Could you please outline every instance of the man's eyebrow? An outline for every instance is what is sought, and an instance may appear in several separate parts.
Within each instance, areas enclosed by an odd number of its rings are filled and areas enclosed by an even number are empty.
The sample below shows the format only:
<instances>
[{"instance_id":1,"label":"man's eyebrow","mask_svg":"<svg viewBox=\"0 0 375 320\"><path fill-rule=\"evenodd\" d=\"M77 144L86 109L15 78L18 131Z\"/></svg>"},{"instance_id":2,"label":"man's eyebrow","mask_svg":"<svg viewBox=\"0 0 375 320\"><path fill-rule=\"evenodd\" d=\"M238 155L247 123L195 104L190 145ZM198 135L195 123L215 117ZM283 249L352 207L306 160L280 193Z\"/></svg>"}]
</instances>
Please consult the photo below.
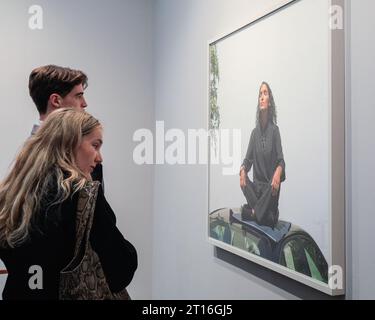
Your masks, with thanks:
<instances>
[{"instance_id":1,"label":"man's eyebrow","mask_svg":"<svg viewBox=\"0 0 375 320\"><path fill-rule=\"evenodd\" d=\"M78 92L76 95L76 96L83 95L84 94L83 90L82 92Z\"/></svg>"},{"instance_id":2,"label":"man's eyebrow","mask_svg":"<svg viewBox=\"0 0 375 320\"><path fill-rule=\"evenodd\" d=\"M97 139L98 142L102 145L103 144L103 140L101 139Z\"/></svg>"}]
</instances>

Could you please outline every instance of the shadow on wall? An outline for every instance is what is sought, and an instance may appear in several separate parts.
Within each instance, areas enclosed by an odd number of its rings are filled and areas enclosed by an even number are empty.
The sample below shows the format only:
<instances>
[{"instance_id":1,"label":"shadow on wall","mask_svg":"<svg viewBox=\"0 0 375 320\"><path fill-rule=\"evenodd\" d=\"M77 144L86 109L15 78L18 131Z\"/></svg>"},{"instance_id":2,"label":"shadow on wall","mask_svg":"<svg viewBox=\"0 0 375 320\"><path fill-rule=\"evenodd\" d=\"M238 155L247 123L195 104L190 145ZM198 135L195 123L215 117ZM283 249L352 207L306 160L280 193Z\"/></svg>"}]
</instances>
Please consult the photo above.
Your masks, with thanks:
<instances>
[{"instance_id":1,"label":"shadow on wall","mask_svg":"<svg viewBox=\"0 0 375 320\"><path fill-rule=\"evenodd\" d=\"M345 300L345 296L338 296L334 297L330 296L296 281L246 259L223 249L215 246L215 257L231 265L241 269L250 274L259 278L264 281L269 283L301 299L308 300Z\"/></svg>"}]
</instances>

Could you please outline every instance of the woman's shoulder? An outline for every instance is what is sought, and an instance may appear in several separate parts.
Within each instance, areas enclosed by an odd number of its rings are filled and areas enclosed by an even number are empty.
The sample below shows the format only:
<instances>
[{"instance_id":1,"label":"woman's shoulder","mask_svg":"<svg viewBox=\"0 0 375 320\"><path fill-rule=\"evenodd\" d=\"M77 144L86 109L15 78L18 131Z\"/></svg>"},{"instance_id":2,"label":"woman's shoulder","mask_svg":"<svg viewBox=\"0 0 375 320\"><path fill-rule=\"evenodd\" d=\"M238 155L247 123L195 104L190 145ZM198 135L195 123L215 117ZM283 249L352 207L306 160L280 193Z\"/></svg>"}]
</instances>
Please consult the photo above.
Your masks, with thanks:
<instances>
[{"instance_id":1,"label":"woman's shoulder","mask_svg":"<svg viewBox=\"0 0 375 320\"><path fill-rule=\"evenodd\" d=\"M56 228L62 224L69 223L75 219L75 213L77 205L78 196L78 192L73 192L73 188L71 188L71 192L65 197L61 198L63 196L62 191L58 186L58 179L55 177L51 177L47 187L41 199L36 221L39 227L43 229Z\"/></svg>"},{"instance_id":2,"label":"woman's shoulder","mask_svg":"<svg viewBox=\"0 0 375 320\"><path fill-rule=\"evenodd\" d=\"M274 130L279 130L279 128L277 124L271 121L269 123L270 127Z\"/></svg>"},{"instance_id":3,"label":"woman's shoulder","mask_svg":"<svg viewBox=\"0 0 375 320\"><path fill-rule=\"evenodd\" d=\"M278 125L276 123L272 122L269 123L271 124L269 124L272 131L272 132L276 133L280 133L278 132L280 131Z\"/></svg>"}]
</instances>

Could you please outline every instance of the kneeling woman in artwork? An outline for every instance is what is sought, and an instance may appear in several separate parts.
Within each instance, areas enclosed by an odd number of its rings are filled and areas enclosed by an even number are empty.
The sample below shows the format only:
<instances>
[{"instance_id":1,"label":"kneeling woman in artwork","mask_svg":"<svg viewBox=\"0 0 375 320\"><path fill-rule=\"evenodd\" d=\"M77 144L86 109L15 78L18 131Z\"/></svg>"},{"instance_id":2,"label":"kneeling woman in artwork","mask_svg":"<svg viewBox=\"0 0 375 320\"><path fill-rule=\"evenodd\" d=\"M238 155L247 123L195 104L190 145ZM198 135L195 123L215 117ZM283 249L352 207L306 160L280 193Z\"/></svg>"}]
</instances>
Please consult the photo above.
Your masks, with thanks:
<instances>
[{"instance_id":1,"label":"kneeling woman in artwork","mask_svg":"<svg viewBox=\"0 0 375 320\"><path fill-rule=\"evenodd\" d=\"M242 208L241 212L243 220L254 220L260 224L275 227L278 221L279 213L278 207L281 182L285 181L285 165L279 128L276 124L277 120L276 113L276 108L272 92L270 87L266 82L262 82L259 92L258 99L256 119L256 126L252 131L247 151L246 156L240 169L240 185L247 202ZM253 167L253 181L249 180L248 173Z\"/></svg>"}]
</instances>

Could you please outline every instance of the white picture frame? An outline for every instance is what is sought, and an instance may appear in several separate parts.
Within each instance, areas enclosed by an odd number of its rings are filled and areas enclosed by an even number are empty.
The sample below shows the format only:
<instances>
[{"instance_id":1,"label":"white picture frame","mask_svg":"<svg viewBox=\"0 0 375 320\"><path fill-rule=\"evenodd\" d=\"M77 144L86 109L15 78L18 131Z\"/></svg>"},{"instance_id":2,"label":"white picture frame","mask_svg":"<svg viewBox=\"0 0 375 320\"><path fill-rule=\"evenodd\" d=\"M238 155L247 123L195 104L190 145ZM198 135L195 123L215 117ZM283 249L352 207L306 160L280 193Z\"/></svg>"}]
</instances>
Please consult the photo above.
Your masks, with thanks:
<instances>
[{"instance_id":1,"label":"white picture frame","mask_svg":"<svg viewBox=\"0 0 375 320\"><path fill-rule=\"evenodd\" d=\"M343 18L345 0L279 0L270 8L253 16L247 24L238 26L208 42L208 129L210 133L208 149L208 217L207 221L208 241L213 245L231 252L332 296L345 294L345 34ZM246 202L239 186L239 166L233 155L232 163L235 173L228 174L229 166L221 160L221 152L224 148L222 130L228 130L232 144L228 144L227 154L234 153L236 141L235 129L241 135L241 162L245 156L251 130L255 127L256 102L259 85L264 80L271 84L280 123L280 131L286 165L286 180L282 184L279 203L280 213L279 219L292 223L288 232L283 231L270 240L267 231L255 230L243 220L233 220L233 215L238 218L240 211L234 209ZM304 273L297 269L293 254L288 257L287 252L290 248L281 244L286 239L295 221L314 241L326 260L327 268L324 278L316 269L308 253L307 258L309 271ZM256 244L263 235L277 249L266 249L273 254L264 257ZM240 229L244 235L240 246L235 241ZM298 252L308 252L302 245ZM281 259L286 260L285 265L280 264ZM253 230L256 241L252 242Z\"/></svg>"}]
</instances>

